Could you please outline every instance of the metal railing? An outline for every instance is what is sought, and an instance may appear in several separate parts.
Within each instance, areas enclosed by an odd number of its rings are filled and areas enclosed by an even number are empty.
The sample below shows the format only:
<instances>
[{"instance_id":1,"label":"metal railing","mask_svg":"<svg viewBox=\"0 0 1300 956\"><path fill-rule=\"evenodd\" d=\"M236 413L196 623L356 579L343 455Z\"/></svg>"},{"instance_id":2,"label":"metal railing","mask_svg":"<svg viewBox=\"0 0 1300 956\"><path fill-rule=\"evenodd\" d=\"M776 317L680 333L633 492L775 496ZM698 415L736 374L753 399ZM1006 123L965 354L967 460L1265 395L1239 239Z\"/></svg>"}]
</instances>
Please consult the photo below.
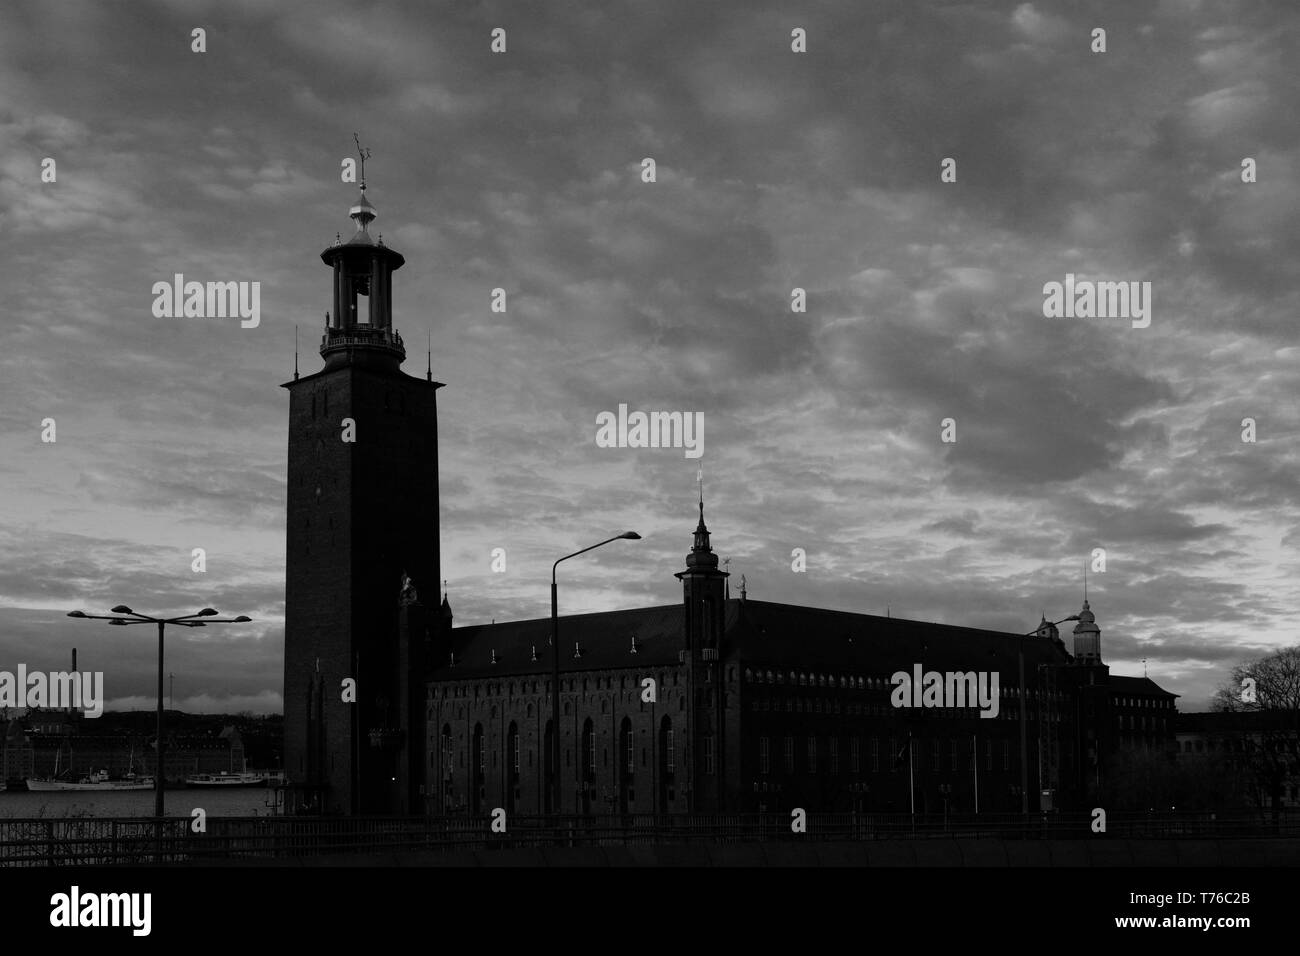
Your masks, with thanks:
<instances>
[{"instance_id":1,"label":"metal railing","mask_svg":"<svg viewBox=\"0 0 1300 956\"><path fill-rule=\"evenodd\" d=\"M550 817L518 816L508 818L506 833L492 833L490 817L208 817L205 832L195 833L189 817L26 819L0 820L0 866L65 866L173 863L452 850L797 842L845 842L911 839L993 839L1002 840L1135 839L1154 840L1300 837L1300 811L1290 810L1275 822L1256 813L1111 813L1104 834L1093 833L1089 813L944 815L874 814L808 814L805 833L792 832L790 815L780 813L661 815L637 814Z\"/></svg>"},{"instance_id":2,"label":"metal railing","mask_svg":"<svg viewBox=\"0 0 1300 956\"><path fill-rule=\"evenodd\" d=\"M367 328L354 326L345 330L339 329L329 329L322 335L321 350L322 354L333 349L355 346L384 346L404 353L404 344L400 334L383 327Z\"/></svg>"}]
</instances>

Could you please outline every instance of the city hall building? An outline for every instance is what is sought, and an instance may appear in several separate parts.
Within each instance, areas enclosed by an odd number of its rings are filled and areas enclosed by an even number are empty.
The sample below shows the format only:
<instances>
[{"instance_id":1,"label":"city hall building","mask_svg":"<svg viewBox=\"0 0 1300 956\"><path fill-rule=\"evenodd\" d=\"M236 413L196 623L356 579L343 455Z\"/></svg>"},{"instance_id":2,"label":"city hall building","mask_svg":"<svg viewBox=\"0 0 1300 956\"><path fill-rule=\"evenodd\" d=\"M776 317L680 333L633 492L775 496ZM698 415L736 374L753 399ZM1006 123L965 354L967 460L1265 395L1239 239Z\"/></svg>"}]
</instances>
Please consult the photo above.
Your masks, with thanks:
<instances>
[{"instance_id":1,"label":"city hall building","mask_svg":"<svg viewBox=\"0 0 1300 956\"><path fill-rule=\"evenodd\" d=\"M1031 636L751 600L728 597L702 509L683 571L681 604L571 616L560 618L560 811L581 814L767 811L801 807L810 812L1018 812L1026 799L1030 810L1083 807L1089 789L1100 786L1108 756L1121 746L1168 747L1176 697L1145 678L1112 677L1100 657L1100 631L1085 600L1069 649L1047 621ZM553 800L550 618L447 629L447 647L435 650L428 700L429 813L550 812ZM974 694L934 699L935 706L895 706L902 695L893 677L917 673L984 676L984 687L995 688L995 703L981 708Z\"/></svg>"},{"instance_id":2,"label":"city hall building","mask_svg":"<svg viewBox=\"0 0 1300 956\"><path fill-rule=\"evenodd\" d=\"M391 277L405 259L368 233L376 214L363 184L351 214L357 231L320 254L333 273L333 301L320 346L325 368L284 384L290 395L286 561L285 742L288 811L365 814L573 814L779 811L959 812L1082 807L1119 746L1168 746L1175 698L1147 679L1113 677L1102 660L1100 632L1085 596L1069 648L1046 619L1030 636L750 600L743 587L735 599L712 546L702 500L690 550L679 570L683 599L674 605L560 617L559 721L552 719L551 619L455 628L450 603L435 594L440 574L436 393L442 384L403 373L404 345L391 323Z\"/></svg>"}]
</instances>

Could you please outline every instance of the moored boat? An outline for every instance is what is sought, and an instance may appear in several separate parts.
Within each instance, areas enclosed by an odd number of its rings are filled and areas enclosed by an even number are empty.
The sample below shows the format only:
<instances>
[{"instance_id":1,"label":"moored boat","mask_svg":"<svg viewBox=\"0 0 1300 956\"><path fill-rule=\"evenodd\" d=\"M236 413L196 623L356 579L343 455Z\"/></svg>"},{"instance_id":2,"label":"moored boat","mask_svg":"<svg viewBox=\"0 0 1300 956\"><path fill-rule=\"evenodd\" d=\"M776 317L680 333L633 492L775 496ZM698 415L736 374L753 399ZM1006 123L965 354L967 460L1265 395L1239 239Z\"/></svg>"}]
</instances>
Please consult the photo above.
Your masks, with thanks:
<instances>
[{"instance_id":1,"label":"moored boat","mask_svg":"<svg viewBox=\"0 0 1300 956\"><path fill-rule=\"evenodd\" d=\"M150 776L137 776L130 772L120 779L110 779L107 770L98 770L76 781L51 778L26 778L27 790L40 792L53 791L120 791L153 789L155 780Z\"/></svg>"},{"instance_id":2,"label":"moored boat","mask_svg":"<svg viewBox=\"0 0 1300 956\"><path fill-rule=\"evenodd\" d=\"M235 772L223 772L214 774L210 773L195 774L185 777L186 787L248 787L265 785L267 781L267 774L255 771Z\"/></svg>"}]
</instances>

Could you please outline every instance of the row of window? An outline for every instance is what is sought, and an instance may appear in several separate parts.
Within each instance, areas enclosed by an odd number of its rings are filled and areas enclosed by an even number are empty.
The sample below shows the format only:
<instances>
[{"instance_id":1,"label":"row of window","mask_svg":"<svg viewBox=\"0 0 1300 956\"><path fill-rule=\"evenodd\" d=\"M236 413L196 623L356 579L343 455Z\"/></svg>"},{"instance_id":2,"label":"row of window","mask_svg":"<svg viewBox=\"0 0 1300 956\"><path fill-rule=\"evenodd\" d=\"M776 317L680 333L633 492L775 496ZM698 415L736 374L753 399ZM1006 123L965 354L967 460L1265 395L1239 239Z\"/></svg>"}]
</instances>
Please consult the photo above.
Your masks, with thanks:
<instances>
[{"instance_id":1,"label":"row of window","mask_svg":"<svg viewBox=\"0 0 1300 956\"><path fill-rule=\"evenodd\" d=\"M1120 697L1115 699L1116 706L1155 709L1163 709L1168 710L1173 709L1173 702L1169 699L1135 698L1128 697Z\"/></svg>"},{"instance_id":2,"label":"row of window","mask_svg":"<svg viewBox=\"0 0 1300 956\"><path fill-rule=\"evenodd\" d=\"M897 771L911 763L914 770L925 768L928 753L930 771L941 772L946 756L947 768L952 771L968 769L972 756L971 741L952 738L946 741L911 738L910 744L913 752L909 757L907 740L890 737L883 757L888 771ZM994 770L996 745L1000 743L1001 770L1008 771L1010 764L1010 745L1008 740L985 740L985 769L990 772ZM817 774L821 749L817 735L808 735L806 739L805 755L802 769L809 774ZM829 774L840 773L840 739L832 736L826 739L825 752ZM771 738L762 735L758 741L759 771L763 776L772 773ZM782 742L784 773L796 773L796 744L794 735L786 735ZM861 738L849 738L849 773L862 772ZM881 738L871 737L869 741L869 772L880 772L882 759Z\"/></svg>"},{"instance_id":3,"label":"row of window","mask_svg":"<svg viewBox=\"0 0 1300 956\"><path fill-rule=\"evenodd\" d=\"M500 696L504 692L506 697L513 699L516 695L533 694L551 694L551 683L549 679L537 680L522 680L517 684L512 681L506 684L489 682L485 684L458 684L429 690L428 699L468 698L471 694L476 699L482 696ZM610 676L592 678L588 677L561 679L561 692L576 692L580 688L583 693L592 690L613 690L614 678ZM657 687L678 686L680 676L674 672L660 673L657 677ZM617 678L620 691L640 691L639 678L632 677L632 686L627 685L629 678L625 675Z\"/></svg>"},{"instance_id":4,"label":"row of window","mask_svg":"<svg viewBox=\"0 0 1300 956\"><path fill-rule=\"evenodd\" d=\"M456 765L456 751L450 725L444 725L440 740L439 751L430 753L430 768L437 768L437 758L440 752L445 775ZM597 774L595 735L593 724L588 718L582 732L582 765L589 776L593 777ZM521 750L517 725L511 722L506 739L506 764L517 777L521 770ZM624 756L624 769L629 775L635 772L636 745L633 731L625 719L621 737L621 746ZM477 769L481 776L487 773L487 752L490 748L486 744L482 725L478 723L475 728L471 745L472 754L476 755ZM675 733L669 725L661 728L661 740L664 751L664 768L669 775L675 772ZM708 736L704 740L705 773L713 773L713 738ZM572 766L572 750L566 750L566 766ZM647 756L645 747L640 747L641 761L645 766ZM459 767L465 769L465 754L460 753ZM528 767L533 767L533 752L528 753ZM608 749L604 752L604 762L608 766ZM492 766L497 765L495 752Z\"/></svg>"},{"instance_id":5,"label":"row of window","mask_svg":"<svg viewBox=\"0 0 1300 956\"><path fill-rule=\"evenodd\" d=\"M1264 749L1258 741L1233 740L1229 739L1219 740L1198 738L1194 740L1189 739L1184 741L1182 750L1186 753L1193 753L1193 745L1196 753L1201 753L1207 750L1212 752L1217 751L1228 753L1244 753Z\"/></svg>"},{"instance_id":6,"label":"row of window","mask_svg":"<svg viewBox=\"0 0 1300 956\"><path fill-rule=\"evenodd\" d=\"M1148 719L1144 716L1137 718L1137 724L1135 728L1135 718L1131 715L1115 717L1117 728L1121 730L1138 730L1164 733L1166 729L1166 719L1152 717L1148 723Z\"/></svg>"},{"instance_id":7,"label":"row of window","mask_svg":"<svg viewBox=\"0 0 1300 956\"><path fill-rule=\"evenodd\" d=\"M793 671L788 672L788 677L779 671L764 670L754 671L748 668L745 672L745 682L797 686L809 686L848 689L885 691L892 692L896 686L885 678L867 677L867 678L842 675L811 674ZM1051 696L1063 701L1067 695L1059 690L1053 695L1041 690L1026 689L1026 699L1046 699ZM1003 698L1019 697L1018 686L1010 683L1000 683L999 695Z\"/></svg>"},{"instance_id":8,"label":"row of window","mask_svg":"<svg viewBox=\"0 0 1300 956\"><path fill-rule=\"evenodd\" d=\"M793 686L812 686L848 689L893 691L893 686L886 678L871 678L788 672L788 678L779 671L745 669L745 680L750 683L789 684ZM515 682L447 686L429 691L429 699L469 697L472 688L473 697L501 695L504 687L506 696L513 698L518 694L550 693L550 680L521 680L517 686ZM562 691L575 692L579 686L584 693L590 690L614 690L614 676L593 677L573 678L561 681ZM1172 710L1172 701L1147 698L1120 697L1115 700L1116 706ZM1026 689L1026 700L1041 700L1053 697L1063 701L1066 697L1065 692L1059 691L1054 694L1035 689ZM619 691L638 691L640 684L637 678L623 675L617 678ZM657 687L677 686L680 678L677 672L661 672L657 679ZM1002 684L998 695L1003 698L1019 698L1019 688L1012 684ZM728 669L728 682L734 680L734 673Z\"/></svg>"},{"instance_id":9,"label":"row of window","mask_svg":"<svg viewBox=\"0 0 1300 956\"><path fill-rule=\"evenodd\" d=\"M900 709L886 704L862 703L846 703L818 698L784 698L784 705L781 699L761 698L750 702L750 712L821 713L825 714L872 717L886 717L900 713ZM927 708L926 713L935 718L965 719L979 717L979 708ZM1018 709L1014 706L999 707L997 719L1018 720ZM1058 711L1049 707L1042 712L1043 721L1059 721L1063 718ZM1029 720L1037 720L1037 708L1028 709Z\"/></svg>"}]
</instances>

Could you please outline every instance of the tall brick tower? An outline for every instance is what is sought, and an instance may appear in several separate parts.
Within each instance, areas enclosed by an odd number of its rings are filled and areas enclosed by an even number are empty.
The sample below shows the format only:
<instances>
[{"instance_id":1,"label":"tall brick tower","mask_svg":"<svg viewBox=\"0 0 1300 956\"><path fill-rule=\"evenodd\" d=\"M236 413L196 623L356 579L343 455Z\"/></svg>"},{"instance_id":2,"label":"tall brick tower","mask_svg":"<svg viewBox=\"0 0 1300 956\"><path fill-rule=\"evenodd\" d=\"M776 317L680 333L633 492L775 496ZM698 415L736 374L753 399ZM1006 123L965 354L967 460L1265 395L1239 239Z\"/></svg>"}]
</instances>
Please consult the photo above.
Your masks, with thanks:
<instances>
[{"instance_id":1,"label":"tall brick tower","mask_svg":"<svg viewBox=\"0 0 1300 956\"><path fill-rule=\"evenodd\" d=\"M350 211L356 234L327 248L320 256L333 272L333 311L328 313L320 350L324 368L284 384L290 395L288 458L285 661L285 765L291 786L289 804L325 813L421 814L425 772L425 659L438 621L439 535L436 392L442 384L404 374L405 348L392 326L392 274L405 258L368 232L377 211L366 198L363 172L360 196ZM348 678L355 680L355 703L345 700Z\"/></svg>"}]
</instances>

